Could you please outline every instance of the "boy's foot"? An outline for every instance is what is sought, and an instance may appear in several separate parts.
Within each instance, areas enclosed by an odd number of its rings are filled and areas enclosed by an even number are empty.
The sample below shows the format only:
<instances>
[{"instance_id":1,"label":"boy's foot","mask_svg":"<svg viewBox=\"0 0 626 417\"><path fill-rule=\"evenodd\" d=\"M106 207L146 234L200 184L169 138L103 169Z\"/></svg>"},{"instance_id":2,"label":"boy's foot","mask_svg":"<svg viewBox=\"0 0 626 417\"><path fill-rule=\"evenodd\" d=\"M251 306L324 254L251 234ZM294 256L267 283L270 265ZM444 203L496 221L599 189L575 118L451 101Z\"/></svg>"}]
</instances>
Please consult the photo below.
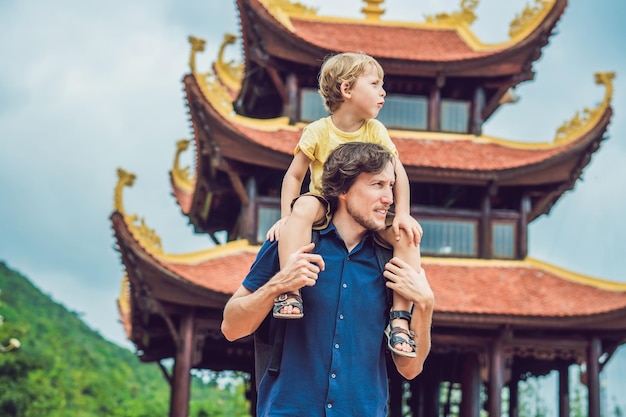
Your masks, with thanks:
<instances>
[{"instance_id":1,"label":"boy's foot","mask_svg":"<svg viewBox=\"0 0 626 417\"><path fill-rule=\"evenodd\" d=\"M411 312L400 310L392 310L390 313L390 321L389 325L385 331L388 341L388 348L393 352L399 355L409 357L416 357L417 344L414 342L415 334L407 328L411 318ZM407 327L402 326L406 321Z\"/></svg>"},{"instance_id":2,"label":"boy's foot","mask_svg":"<svg viewBox=\"0 0 626 417\"><path fill-rule=\"evenodd\" d=\"M289 319L298 319L302 318L304 314L302 300L300 293L283 293L274 300L273 315L274 318Z\"/></svg>"}]
</instances>

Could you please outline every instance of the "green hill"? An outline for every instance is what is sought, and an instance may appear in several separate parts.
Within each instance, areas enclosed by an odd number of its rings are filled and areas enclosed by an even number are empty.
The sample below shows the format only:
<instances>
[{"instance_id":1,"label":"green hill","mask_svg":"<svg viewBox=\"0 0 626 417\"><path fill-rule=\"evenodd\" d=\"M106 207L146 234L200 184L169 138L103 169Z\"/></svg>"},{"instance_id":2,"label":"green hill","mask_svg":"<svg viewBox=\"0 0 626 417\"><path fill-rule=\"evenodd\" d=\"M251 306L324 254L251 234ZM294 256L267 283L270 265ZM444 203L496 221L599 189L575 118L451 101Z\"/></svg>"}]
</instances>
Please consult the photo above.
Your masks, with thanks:
<instances>
[{"instance_id":1,"label":"green hill","mask_svg":"<svg viewBox=\"0 0 626 417\"><path fill-rule=\"evenodd\" d=\"M0 346L8 346L12 338L19 340L21 347L7 352L0 352L0 417L93 417L112 416L139 417L168 416L169 386L159 368L154 364L142 364L132 352L108 341L85 324L78 316L40 292L29 280L0 261ZM218 384L219 377L211 373L207 383L193 377L190 416L247 416L248 407L243 395L243 384Z\"/></svg>"}]
</instances>

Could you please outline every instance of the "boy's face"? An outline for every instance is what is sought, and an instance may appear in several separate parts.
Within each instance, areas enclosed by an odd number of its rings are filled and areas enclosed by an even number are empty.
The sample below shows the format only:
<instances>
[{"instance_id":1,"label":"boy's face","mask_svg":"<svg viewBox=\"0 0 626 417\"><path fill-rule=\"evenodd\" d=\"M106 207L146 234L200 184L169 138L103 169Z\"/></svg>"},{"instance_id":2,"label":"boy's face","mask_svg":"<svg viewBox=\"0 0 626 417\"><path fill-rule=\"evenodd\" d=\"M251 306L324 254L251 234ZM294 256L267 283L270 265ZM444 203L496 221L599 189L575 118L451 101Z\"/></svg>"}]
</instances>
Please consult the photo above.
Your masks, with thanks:
<instances>
[{"instance_id":1,"label":"boy's face","mask_svg":"<svg viewBox=\"0 0 626 417\"><path fill-rule=\"evenodd\" d=\"M352 87L346 89L345 100L350 103L352 112L358 117L364 119L375 118L384 104L384 98L387 94L383 88L383 80L379 76L375 67L371 64L366 66L365 71L357 78Z\"/></svg>"}]
</instances>

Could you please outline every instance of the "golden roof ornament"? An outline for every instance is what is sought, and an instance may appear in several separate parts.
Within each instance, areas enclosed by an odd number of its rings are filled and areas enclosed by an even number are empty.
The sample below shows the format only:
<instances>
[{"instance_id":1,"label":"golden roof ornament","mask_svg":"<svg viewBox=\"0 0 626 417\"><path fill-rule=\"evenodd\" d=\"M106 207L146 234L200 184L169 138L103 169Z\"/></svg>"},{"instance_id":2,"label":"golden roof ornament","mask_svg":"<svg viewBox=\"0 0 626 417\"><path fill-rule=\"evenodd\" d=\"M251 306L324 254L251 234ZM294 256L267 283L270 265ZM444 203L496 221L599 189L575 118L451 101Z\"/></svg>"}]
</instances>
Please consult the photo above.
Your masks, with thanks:
<instances>
[{"instance_id":1,"label":"golden roof ornament","mask_svg":"<svg viewBox=\"0 0 626 417\"><path fill-rule=\"evenodd\" d=\"M425 16L427 23L437 23L454 26L463 25L470 26L476 18L474 11L478 4L479 0L461 0L461 11L454 12L449 14L447 13L442 13L431 16Z\"/></svg>"},{"instance_id":2,"label":"golden roof ornament","mask_svg":"<svg viewBox=\"0 0 626 417\"><path fill-rule=\"evenodd\" d=\"M523 11L519 14L517 14L513 21L510 24L509 34L510 38L514 38L519 35L529 30L536 25L537 21L541 21L552 5L553 1L547 0L535 0L535 5L532 7L527 4Z\"/></svg>"},{"instance_id":3,"label":"golden roof ornament","mask_svg":"<svg viewBox=\"0 0 626 417\"><path fill-rule=\"evenodd\" d=\"M592 109L584 108L582 112L577 111L573 118L563 123L557 130L554 140L556 144L564 143L578 137L586 131L592 128L598 123L599 119L611 103L613 92L613 80L615 77L615 72L598 72L594 74L595 83L599 85L604 85L606 89L603 101L596 107Z\"/></svg>"},{"instance_id":4,"label":"golden roof ornament","mask_svg":"<svg viewBox=\"0 0 626 417\"><path fill-rule=\"evenodd\" d=\"M205 49L206 42L204 39L193 37L195 36L189 36L188 39L191 45L191 50L189 64L191 73L196 73L196 52L203 52Z\"/></svg>"},{"instance_id":5,"label":"golden roof ornament","mask_svg":"<svg viewBox=\"0 0 626 417\"><path fill-rule=\"evenodd\" d=\"M366 5L361 10L365 15L365 19L371 21L376 21L380 20L381 15L386 11L379 6L385 1L383 0L371 0L369 1L365 0Z\"/></svg>"},{"instance_id":6,"label":"golden roof ornament","mask_svg":"<svg viewBox=\"0 0 626 417\"><path fill-rule=\"evenodd\" d=\"M233 60L225 61L224 56L224 51L228 45L234 45L238 38L235 34L226 33L219 49L217 61L215 63L215 72L226 86L233 90L237 90L240 86L243 78L244 68L242 63L238 63Z\"/></svg>"},{"instance_id":7,"label":"golden roof ornament","mask_svg":"<svg viewBox=\"0 0 626 417\"><path fill-rule=\"evenodd\" d=\"M291 23L289 16L309 16L317 14L317 8L308 7L299 2L293 2L289 0L260 0L261 4L282 24L287 28L293 32L295 29Z\"/></svg>"},{"instance_id":8,"label":"golden roof ornament","mask_svg":"<svg viewBox=\"0 0 626 417\"><path fill-rule=\"evenodd\" d=\"M181 167L180 162L180 155L187 150L191 141L187 139L182 139L176 142L176 148L177 148L174 160L174 165L171 172L173 181L177 187L186 192L192 192L195 186L196 178L191 179L189 174L190 166Z\"/></svg>"},{"instance_id":9,"label":"golden roof ornament","mask_svg":"<svg viewBox=\"0 0 626 417\"><path fill-rule=\"evenodd\" d=\"M123 202L123 188L127 186L129 187L133 185L136 178L136 175L118 167L117 173L118 175L118 181L115 188L114 197L114 209L123 215L124 220L128 227L130 232L140 245L153 255L163 254L161 240L154 230L149 228L146 224L144 220L137 215L130 215L125 213Z\"/></svg>"}]
</instances>

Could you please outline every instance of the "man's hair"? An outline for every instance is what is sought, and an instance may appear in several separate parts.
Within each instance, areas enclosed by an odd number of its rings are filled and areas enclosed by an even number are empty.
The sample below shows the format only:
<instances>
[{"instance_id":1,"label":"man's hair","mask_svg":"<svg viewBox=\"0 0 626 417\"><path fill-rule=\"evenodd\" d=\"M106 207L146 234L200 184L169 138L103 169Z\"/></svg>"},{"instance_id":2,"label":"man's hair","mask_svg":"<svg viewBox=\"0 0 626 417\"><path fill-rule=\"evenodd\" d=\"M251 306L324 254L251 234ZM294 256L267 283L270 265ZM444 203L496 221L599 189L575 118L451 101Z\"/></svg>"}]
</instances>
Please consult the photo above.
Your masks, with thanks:
<instances>
[{"instance_id":1,"label":"man's hair","mask_svg":"<svg viewBox=\"0 0 626 417\"><path fill-rule=\"evenodd\" d=\"M372 143L356 142L349 142L338 146L329 156L323 167L321 192L323 196L329 203L333 212L337 209L339 196L347 192L361 173L372 173L376 174L382 172L386 166L388 162L394 163L394 157L392 153L380 145Z\"/></svg>"},{"instance_id":2,"label":"man's hair","mask_svg":"<svg viewBox=\"0 0 626 417\"><path fill-rule=\"evenodd\" d=\"M359 76L364 73L368 65L373 65L381 79L384 77L384 72L380 64L371 56L361 53L342 53L334 55L328 56L322 65L319 76L319 93L323 99L325 108L332 114L339 108L340 104L344 101L341 92L341 86L343 82L348 82L351 89Z\"/></svg>"}]
</instances>

